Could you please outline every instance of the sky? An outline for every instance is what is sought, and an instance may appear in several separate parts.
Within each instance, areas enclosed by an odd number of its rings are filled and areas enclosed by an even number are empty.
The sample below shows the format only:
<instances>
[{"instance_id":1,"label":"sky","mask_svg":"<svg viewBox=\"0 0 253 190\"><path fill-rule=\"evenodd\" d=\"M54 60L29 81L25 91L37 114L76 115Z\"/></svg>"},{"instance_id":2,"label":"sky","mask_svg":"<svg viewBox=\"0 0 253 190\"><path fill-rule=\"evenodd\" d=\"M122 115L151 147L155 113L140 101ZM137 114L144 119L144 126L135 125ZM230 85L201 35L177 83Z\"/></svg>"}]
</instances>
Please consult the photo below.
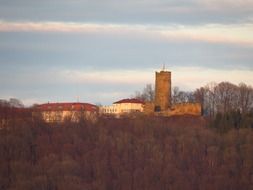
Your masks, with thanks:
<instances>
[{"instance_id":1,"label":"sky","mask_svg":"<svg viewBox=\"0 0 253 190\"><path fill-rule=\"evenodd\" d=\"M155 71L160 71L165 64L166 69L172 72L172 85L184 90L191 91L212 82L228 81L238 85L241 81L253 86L253 0L127 0L123 1L113 0L45 0L41 1L33 0L0 0L0 99L18 98L28 106L35 103L56 102L73 102L77 101L108 105L120 99L131 97L136 91L140 91L148 84L155 84Z\"/></svg>"}]
</instances>

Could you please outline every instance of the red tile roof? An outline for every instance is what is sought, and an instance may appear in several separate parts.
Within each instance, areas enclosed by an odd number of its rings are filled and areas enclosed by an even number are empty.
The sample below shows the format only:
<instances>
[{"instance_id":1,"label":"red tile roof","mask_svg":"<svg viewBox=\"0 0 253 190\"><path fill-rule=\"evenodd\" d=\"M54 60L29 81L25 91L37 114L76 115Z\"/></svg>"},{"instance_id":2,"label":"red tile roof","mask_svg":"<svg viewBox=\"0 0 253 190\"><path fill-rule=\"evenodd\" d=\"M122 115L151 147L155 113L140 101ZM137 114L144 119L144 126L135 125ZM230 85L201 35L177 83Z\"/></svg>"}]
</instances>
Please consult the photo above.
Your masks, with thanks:
<instances>
[{"instance_id":1,"label":"red tile roof","mask_svg":"<svg viewBox=\"0 0 253 190\"><path fill-rule=\"evenodd\" d=\"M137 99L133 98L131 99L123 99L113 103L114 104L127 103L131 103L144 104L144 101Z\"/></svg>"},{"instance_id":2,"label":"red tile roof","mask_svg":"<svg viewBox=\"0 0 253 190\"><path fill-rule=\"evenodd\" d=\"M75 103L49 103L38 105L34 108L37 109L39 111L87 111L96 112L98 111L98 107L95 105L87 103L77 103L73 102Z\"/></svg>"}]
</instances>

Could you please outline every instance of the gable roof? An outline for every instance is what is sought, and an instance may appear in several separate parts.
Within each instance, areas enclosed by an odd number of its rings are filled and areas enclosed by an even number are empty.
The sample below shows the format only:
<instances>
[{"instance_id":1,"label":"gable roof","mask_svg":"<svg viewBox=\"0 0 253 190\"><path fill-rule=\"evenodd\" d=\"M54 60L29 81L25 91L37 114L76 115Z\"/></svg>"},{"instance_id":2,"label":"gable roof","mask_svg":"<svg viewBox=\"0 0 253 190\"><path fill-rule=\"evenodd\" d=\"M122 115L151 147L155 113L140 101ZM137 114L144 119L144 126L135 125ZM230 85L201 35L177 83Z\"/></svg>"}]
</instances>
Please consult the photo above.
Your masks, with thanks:
<instances>
[{"instance_id":1,"label":"gable roof","mask_svg":"<svg viewBox=\"0 0 253 190\"><path fill-rule=\"evenodd\" d=\"M144 104L144 101L134 98L130 99L123 99L113 103L114 104L129 103Z\"/></svg>"},{"instance_id":2,"label":"gable roof","mask_svg":"<svg viewBox=\"0 0 253 190\"><path fill-rule=\"evenodd\" d=\"M73 103L50 103L42 104L35 106L35 109L39 111L87 111L96 112L98 111L98 107L95 105L87 103L81 103L75 102Z\"/></svg>"}]
</instances>

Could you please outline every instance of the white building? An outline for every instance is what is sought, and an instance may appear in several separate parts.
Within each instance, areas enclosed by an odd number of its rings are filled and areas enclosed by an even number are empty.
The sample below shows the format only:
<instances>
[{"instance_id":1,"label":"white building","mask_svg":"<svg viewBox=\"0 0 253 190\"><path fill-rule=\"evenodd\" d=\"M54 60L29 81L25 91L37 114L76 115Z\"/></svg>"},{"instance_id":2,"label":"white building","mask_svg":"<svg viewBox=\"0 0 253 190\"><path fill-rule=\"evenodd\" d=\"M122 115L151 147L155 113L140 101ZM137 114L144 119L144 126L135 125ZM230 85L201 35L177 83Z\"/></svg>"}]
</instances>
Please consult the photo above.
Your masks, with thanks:
<instances>
[{"instance_id":1,"label":"white building","mask_svg":"<svg viewBox=\"0 0 253 190\"><path fill-rule=\"evenodd\" d=\"M63 122L66 120L72 121L73 122L77 122L81 119L95 120L98 112L98 107L92 104L87 103L83 103L76 102L72 103L50 103L38 105L34 108L33 115L35 116L39 116L46 122Z\"/></svg>"},{"instance_id":2,"label":"white building","mask_svg":"<svg viewBox=\"0 0 253 190\"><path fill-rule=\"evenodd\" d=\"M117 116L132 113L139 112L143 112L144 104L144 102L138 99L123 99L119 101L113 103L113 105L107 106L101 106L100 109L100 113L102 114L106 114L115 115Z\"/></svg>"}]
</instances>

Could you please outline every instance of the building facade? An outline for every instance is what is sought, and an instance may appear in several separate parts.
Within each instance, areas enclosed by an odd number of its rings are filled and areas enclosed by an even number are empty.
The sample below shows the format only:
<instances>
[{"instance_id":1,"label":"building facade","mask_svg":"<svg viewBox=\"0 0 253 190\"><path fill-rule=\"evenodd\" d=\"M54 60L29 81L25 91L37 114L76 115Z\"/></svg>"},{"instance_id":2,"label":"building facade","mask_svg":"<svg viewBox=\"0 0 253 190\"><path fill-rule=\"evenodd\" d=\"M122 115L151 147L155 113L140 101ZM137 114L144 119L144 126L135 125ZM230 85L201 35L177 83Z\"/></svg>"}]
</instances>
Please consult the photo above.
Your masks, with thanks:
<instances>
[{"instance_id":1,"label":"building facade","mask_svg":"<svg viewBox=\"0 0 253 190\"><path fill-rule=\"evenodd\" d=\"M126 114L133 113L143 112L144 104L146 104L142 101L138 99L122 99L122 100L115 102L112 105L108 106L101 106L100 109L100 113L103 114L113 115L118 116Z\"/></svg>"},{"instance_id":2,"label":"building facade","mask_svg":"<svg viewBox=\"0 0 253 190\"><path fill-rule=\"evenodd\" d=\"M52 122L63 122L67 120L73 122L77 122L83 119L91 120L95 120L97 116L99 110L97 106L92 104L86 103L46 103L48 104L43 104L35 106L33 113L33 116L37 117L41 117L44 121L49 123Z\"/></svg>"}]
</instances>

